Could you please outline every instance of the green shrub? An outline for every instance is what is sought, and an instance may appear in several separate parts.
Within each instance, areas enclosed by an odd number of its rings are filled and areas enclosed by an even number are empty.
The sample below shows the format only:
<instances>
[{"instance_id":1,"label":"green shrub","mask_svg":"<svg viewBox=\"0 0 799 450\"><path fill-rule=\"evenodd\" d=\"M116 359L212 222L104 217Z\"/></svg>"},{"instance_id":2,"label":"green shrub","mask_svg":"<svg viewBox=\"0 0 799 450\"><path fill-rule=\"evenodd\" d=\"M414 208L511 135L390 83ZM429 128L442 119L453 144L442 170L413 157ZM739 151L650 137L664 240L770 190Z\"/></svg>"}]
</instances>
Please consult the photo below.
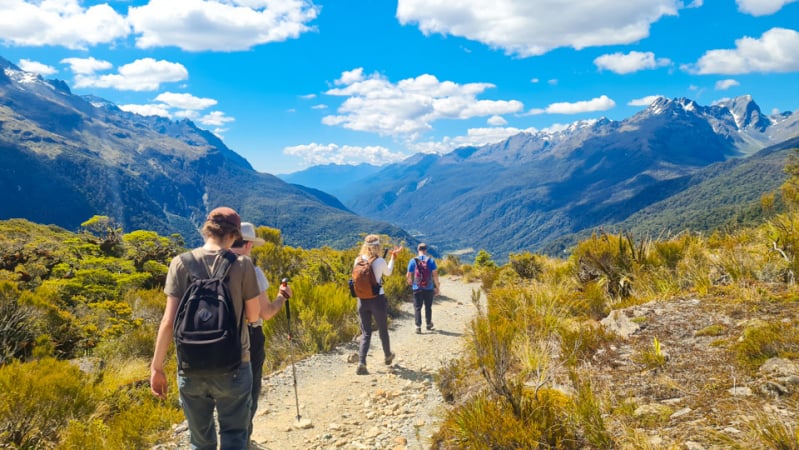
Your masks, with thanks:
<instances>
[{"instance_id":1,"label":"green shrub","mask_svg":"<svg viewBox=\"0 0 799 450\"><path fill-rule=\"evenodd\" d=\"M755 369L768 359L774 357L796 358L799 354L799 333L796 322L786 322L782 321L770 322L757 321L747 326L739 340L733 344L733 349L739 362L745 367Z\"/></svg>"},{"instance_id":2,"label":"green shrub","mask_svg":"<svg viewBox=\"0 0 799 450\"><path fill-rule=\"evenodd\" d=\"M0 409L0 447L25 448L51 448L58 442L59 434L71 419L82 420L94 411L96 400L92 385L87 383L87 379L76 366L68 362L51 359L43 359L27 363L15 362L0 367Z\"/></svg>"}]
</instances>

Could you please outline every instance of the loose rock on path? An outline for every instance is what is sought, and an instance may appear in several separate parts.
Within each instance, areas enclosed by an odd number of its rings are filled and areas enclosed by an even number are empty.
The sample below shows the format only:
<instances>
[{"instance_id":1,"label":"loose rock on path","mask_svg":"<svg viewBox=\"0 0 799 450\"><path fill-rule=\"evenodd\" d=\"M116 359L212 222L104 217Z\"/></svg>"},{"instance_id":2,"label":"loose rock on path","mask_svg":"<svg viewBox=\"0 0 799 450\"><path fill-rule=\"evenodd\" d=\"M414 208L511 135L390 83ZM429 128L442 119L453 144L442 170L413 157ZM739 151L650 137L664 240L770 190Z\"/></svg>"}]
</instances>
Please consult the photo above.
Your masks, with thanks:
<instances>
[{"instance_id":1,"label":"loose rock on path","mask_svg":"<svg viewBox=\"0 0 799 450\"><path fill-rule=\"evenodd\" d=\"M357 359L357 342L343 345L331 352L317 355L295 362L298 396L296 401L291 367L264 377L262 394L254 422L253 441L263 450L312 449L380 449L404 450L429 448L429 439L438 428L445 403L434 383L434 376L443 363L458 357L463 347L465 330L476 312L471 300L472 290L479 289L479 283L465 283L458 279L441 277L441 295L435 298L433 309L434 330L416 334L412 302L402 303L400 316L391 321L389 333L392 349L397 355L391 366L385 366L379 335L374 332L367 361L369 375L356 375ZM297 403L301 420L297 420Z\"/></svg>"}]
</instances>

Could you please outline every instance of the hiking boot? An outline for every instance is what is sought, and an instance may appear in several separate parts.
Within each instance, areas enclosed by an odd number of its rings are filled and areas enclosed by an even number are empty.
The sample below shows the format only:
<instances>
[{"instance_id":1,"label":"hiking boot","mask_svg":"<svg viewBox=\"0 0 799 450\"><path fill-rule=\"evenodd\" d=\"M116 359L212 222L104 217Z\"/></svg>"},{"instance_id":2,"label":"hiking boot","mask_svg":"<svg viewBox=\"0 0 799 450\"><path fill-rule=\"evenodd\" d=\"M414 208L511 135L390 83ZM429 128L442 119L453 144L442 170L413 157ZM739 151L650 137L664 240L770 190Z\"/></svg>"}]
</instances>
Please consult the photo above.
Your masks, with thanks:
<instances>
[{"instance_id":1,"label":"hiking boot","mask_svg":"<svg viewBox=\"0 0 799 450\"><path fill-rule=\"evenodd\" d=\"M416 327L416 334L421 334L422 332L421 327Z\"/></svg>"},{"instance_id":2,"label":"hiking boot","mask_svg":"<svg viewBox=\"0 0 799 450\"><path fill-rule=\"evenodd\" d=\"M359 364L356 371L356 374L361 375L366 375L369 373L365 364Z\"/></svg>"},{"instance_id":3,"label":"hiking boot","mask_svg":"<svg viewBox=\"0 0 799 450\"><path fill-rule=\"evenodd\" d=\"M432 330L434 329L434 325L433 323L429 323L426 325L426 329L428 330Z\"/></svg>"},{"instance_id":4,"label":"hiking boot","mask_svg":"<svg viewBox=\"0 0 799 450\"><path fill-rule=\"evenodd\" d=\"M392 362L395 357L395 353L393 352L392 352L387 356L385 358L385 364L387 365L391 365Z\"/></svg>"}]
</instances>

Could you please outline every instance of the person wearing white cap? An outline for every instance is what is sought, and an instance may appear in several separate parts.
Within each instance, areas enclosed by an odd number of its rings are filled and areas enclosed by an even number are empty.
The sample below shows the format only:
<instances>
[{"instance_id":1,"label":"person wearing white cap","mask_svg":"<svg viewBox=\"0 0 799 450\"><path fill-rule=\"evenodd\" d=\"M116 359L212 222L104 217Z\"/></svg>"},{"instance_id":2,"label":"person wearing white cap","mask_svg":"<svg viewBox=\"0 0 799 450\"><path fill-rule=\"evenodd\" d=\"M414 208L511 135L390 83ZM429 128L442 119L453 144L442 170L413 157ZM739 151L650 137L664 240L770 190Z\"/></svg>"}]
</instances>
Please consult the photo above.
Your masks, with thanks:
<instances>
[{"instance_id":1,"label":"person wearing white cap","mask_svg":"<svg viewBox=\"0 0 799 450\"><path fill-rule=\"evenodd\" d=\"M257 410L262 383L262 375L265 358L265 338L262 327L264 320L269 320L277 314L292 294L291 289L288 285L280 285L280 291L274 301L270 302L266 293L269 283L262 269L254 264L259 289L260 317L256 320L248 323L250 341L250 355L253 378L251 396L250 419L248 429L248 440L253 430L252 420ZM250 256L252 249L264 244L265 240L257 236L254 225L248 222L241 222L241 239L233 243L231 249L235 254Z\"/></svg>"}]
</instances>

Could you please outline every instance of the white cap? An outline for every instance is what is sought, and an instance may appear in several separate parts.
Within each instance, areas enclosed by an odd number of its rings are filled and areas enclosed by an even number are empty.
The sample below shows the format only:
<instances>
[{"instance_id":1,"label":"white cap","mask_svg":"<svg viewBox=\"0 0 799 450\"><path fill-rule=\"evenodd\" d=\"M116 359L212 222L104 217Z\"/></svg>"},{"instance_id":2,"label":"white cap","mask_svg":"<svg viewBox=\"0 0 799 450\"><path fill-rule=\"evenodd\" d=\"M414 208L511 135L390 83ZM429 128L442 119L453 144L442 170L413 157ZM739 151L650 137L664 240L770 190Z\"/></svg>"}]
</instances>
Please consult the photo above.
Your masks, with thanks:
<instances>
[{"instance_id":1,"label":"white cap","mask_svg":"<svg viewBox=\"0 0 799 450\"><path fill-rule=\"evenodd\" d=\"M265 240L261 238L256 236L255 229L253 224L248 222L241 222L241 228L242 240L247 241L253 242L254 246L259 246L264 244Z\"/></svg>"}]
</instances>

